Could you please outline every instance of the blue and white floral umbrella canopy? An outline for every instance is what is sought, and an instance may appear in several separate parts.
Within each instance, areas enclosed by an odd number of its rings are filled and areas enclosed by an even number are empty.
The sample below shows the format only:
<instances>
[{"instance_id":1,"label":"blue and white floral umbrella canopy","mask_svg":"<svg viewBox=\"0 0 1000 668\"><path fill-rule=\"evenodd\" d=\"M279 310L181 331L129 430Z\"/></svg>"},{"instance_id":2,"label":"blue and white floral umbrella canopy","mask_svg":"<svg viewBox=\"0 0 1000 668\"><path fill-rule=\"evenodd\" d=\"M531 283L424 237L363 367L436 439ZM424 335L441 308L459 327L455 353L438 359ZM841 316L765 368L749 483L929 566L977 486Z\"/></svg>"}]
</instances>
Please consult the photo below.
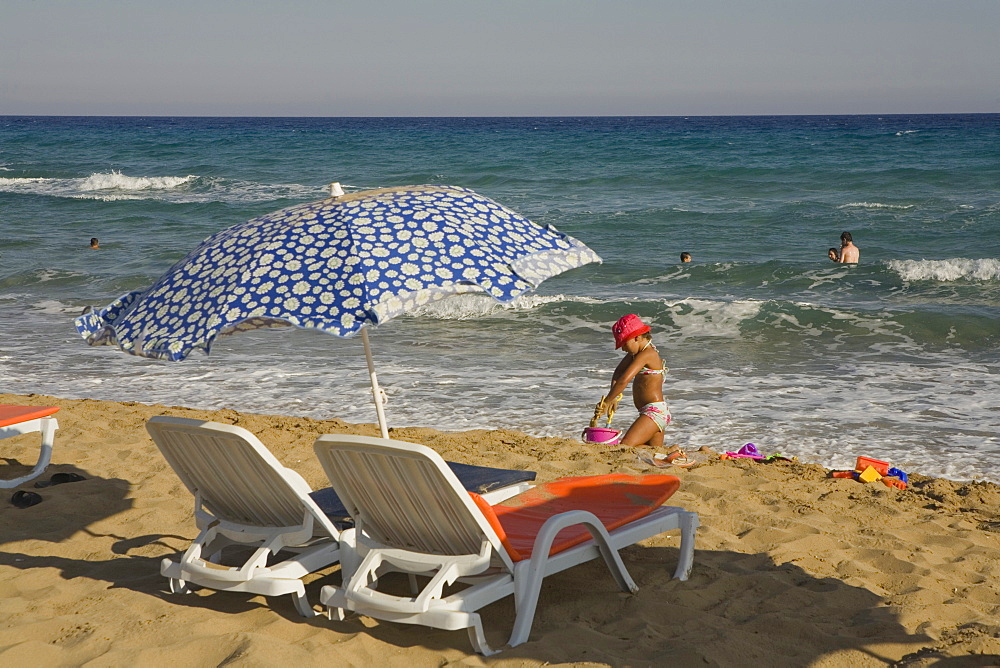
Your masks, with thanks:
<instances>
[{"instance_id":1,"label":"blue and white floral umbrella canopy","mask_svg":"<svg viewBox=\"0 0 1000 668\"><path fill-rule=\"evenodd\" d=\"M458 293L481 292L508 303L550 277L601 258L580 242L551 228L537 225L472 190L451 186L413 186L365 191L287 208L228 228L208 238L147 289L128 293L99 311L78 316L75 327L91 345L117 344L123 351L140 356L181 361L197 348L207 352L218 335L279 325L318 329L342 337L350 337L366 326L374 326L415 307Z\"/></svg>"}]
</instances>

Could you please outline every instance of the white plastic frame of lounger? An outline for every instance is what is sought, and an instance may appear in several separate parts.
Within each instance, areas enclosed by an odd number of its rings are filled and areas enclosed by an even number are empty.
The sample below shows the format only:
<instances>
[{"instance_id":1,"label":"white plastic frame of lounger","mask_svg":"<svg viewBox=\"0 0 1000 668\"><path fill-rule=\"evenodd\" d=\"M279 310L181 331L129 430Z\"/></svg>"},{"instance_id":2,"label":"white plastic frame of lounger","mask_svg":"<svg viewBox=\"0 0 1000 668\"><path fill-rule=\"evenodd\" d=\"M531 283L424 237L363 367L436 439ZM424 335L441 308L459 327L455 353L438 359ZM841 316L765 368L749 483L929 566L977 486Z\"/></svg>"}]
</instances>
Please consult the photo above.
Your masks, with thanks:
<instances>
[{"instance_id":1,"label":"white plastic frame of lounger","mask_svg":"<svg viewBox=\"0 0 1000 668\"><path fill-rule=\"evenodd\" d=\"M553 516L542 527L535 540L532 558L513 563L490 524L437 453L425 446L379 438L323 434L313 446L332 485L355 520L356 527L341 534L343 586L323 586L319 601L339 620L347 610L388 621L416 624L447 630L466 629L474 649L485 656L494 653L486 642L478 609L513 593L517 615L508 646L517 646L528 639L543 578L602 555L623 591L638 590L617 552L624 547L666 531L681 530L680 559L673 577L686 580L692 567L697 514L677 507L661 507L647 516L609 533L589 511L572 511ZM593 539L549 557L552 543L559 531L575 524L585 525ZM394 596L376 590L378 578L391 571L409 573L413 597ZM415 591L415 574L431 575L429 583L419 592ZM460 581L471 586L444 596L444 587Z\"/></svg>"},{"instance_id":2,"label":"white plastic frame of lounger","mask_svg":"<svg viewBox=\"0 0 1000 668\"><path fill-rule=\"evenodd\" d=\"M35 465L28 474L14 479L0 479L0 489L10 489L32 480L41 475L50 463L56 430L58 429L58 423L56 418L48 416L0 427L0 439L37 432L41 432L41 439L39 456Z\"/></svg>"},{"instance_id":3,"label":"white plastic frame of lounger","mask_svg":"<svg viewBox=\"0 0 1000 668\"><path fill-rule=\"evenodd\" d=\"M169 578L171 591L182 594L190 591L188 583L218 590L246 592L267 596L291 594L300 615L311 617L317 614L306 598L301 577L339 562L339 531L309 496L311 489L298 473L283 466L253 434L241 427L176 417L158 416L148 420L147 430L170 465L195 497L194 513L200 533L178 562L166 558L161 561L161 574ZM235 545L256 549L243 565L232 567L219 564L223 548ZM267 561L283 550L292 555L269 566Z\"/></svg>"}]
</instances>

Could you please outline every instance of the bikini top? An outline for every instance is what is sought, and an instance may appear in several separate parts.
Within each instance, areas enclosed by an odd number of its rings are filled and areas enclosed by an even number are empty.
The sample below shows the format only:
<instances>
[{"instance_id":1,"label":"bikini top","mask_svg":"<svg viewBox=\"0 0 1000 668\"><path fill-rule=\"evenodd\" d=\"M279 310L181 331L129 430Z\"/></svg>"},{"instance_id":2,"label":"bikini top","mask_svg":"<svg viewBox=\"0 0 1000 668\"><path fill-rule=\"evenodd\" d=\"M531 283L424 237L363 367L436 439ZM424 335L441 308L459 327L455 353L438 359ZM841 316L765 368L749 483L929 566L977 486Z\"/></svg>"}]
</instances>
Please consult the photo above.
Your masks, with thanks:
<instances>
[{"instance_id":1,"label":"bikini top","mask_svg":"<svg viewBox=\"0 0 1000 668\"><path fill-rule=\"evenodd\" d=\"M639 371L637 375L650 375L654 374L663 375L668 370L664 367L660 369L644 368ZM647 344L638 352L641 352L647 348L651 346L651 342L647 342ZM656 350L655 346L652 346L654 350ZM661 363L662 365L662 358Z\"/></svg>"}]
</instances>

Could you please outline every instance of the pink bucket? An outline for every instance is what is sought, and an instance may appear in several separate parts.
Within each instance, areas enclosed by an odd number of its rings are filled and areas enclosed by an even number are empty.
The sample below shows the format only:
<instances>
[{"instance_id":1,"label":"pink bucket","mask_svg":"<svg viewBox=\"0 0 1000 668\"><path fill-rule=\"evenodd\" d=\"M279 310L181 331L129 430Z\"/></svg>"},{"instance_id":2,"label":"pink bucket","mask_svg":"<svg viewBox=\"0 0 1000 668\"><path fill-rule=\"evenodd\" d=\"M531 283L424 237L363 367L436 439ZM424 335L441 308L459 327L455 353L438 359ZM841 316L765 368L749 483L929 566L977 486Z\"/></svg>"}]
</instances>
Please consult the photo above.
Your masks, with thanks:
<instances>
[{"instance_id":1,"label":"pink bucket","mask_svg":"<svg viewBox=\"0 0 1000 668\"><path fill-rule=\"evenodd\" d=\"M618 445L623 433L619 430L604 427L594 427L584 429L582 437L585 442L594 444L611 445Z\"/></svg>"}]
</instances>

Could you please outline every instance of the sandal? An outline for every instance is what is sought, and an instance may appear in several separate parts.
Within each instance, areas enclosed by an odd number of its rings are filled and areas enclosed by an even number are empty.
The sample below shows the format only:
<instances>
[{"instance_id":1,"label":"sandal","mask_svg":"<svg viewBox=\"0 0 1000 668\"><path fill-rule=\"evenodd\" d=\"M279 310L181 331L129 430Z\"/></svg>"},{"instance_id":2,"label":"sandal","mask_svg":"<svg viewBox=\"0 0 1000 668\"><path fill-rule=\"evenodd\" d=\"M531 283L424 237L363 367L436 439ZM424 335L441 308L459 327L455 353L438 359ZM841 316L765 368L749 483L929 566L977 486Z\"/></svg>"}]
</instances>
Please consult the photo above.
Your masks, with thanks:
<instances>
[{"instance_id":1,"label":"sandal","mask_svg":"<svg viewBox=\"0 0 1000 668\"><path fill-rule=\"evenodd\" d=\"M34 488L43 488L55 485L81 481L87 479L77 473L69 472L59 472L52 475L48 481L39 481L34 484Z\"/></svg>"},{"instance_id":2,"label":"sandal","mask_svg":"<svg viewBox=\"0 0 1000 668\"><path fill-rule=\"evenodd\" d=\"M637 454L639 461L647 465L659 468L663 468L668 466L667 455L663 455L658 453L652 455L647 451L638 451Z\"/></svg>"},{"instance_id":3,"label":"sandal","mask_svg":"<svg viewBox=\"0 0 1000 668\"><path fill-rule=\"evenodd\" d=\"M676 466L685 468L692 466L697 463L695 459L690 457L682 450L679 450L672 452L665 456L665 460L669 463Z\"/></svg>"},{"instance_id":4,"label":"sandal","mask_svg":"<svg viewBox=\"0 0 1000 668\"><path fill-rule=\"evenodd\" d=\"M23 509L39 504L44 499L37 493L24 490L17 490L12 496L10 501L15 507Z\"/></svg>"}]
</instances>

